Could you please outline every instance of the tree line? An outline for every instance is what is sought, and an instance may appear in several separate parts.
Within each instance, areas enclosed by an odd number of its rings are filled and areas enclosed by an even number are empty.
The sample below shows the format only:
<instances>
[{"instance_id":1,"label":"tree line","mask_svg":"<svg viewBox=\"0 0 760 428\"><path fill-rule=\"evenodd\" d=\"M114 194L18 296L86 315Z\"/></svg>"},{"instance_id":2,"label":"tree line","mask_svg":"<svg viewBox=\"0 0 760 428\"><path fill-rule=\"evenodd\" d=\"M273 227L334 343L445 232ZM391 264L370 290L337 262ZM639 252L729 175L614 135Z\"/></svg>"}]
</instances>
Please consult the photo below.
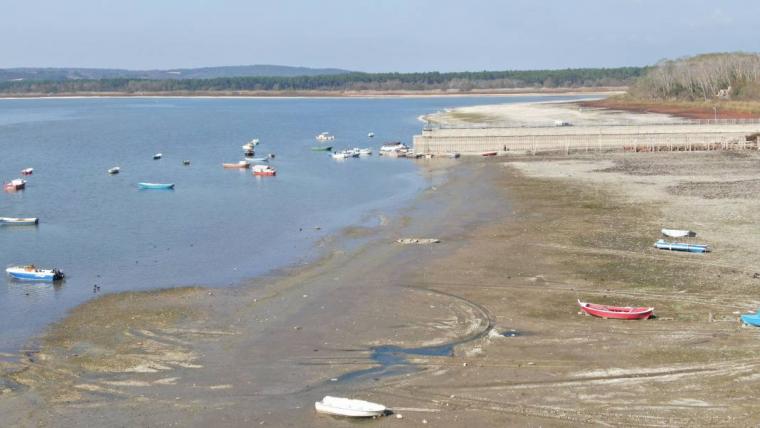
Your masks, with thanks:
<instances>
[{"instance_id":1,"label":"tree line","mask_svg":"<svg viewBox=\"0 0 760 428\"><path fill-rule=\"evenodd\" d=\"M635 82L628 93L635 98L653 100L672 100L705 101L719 99L760 100L760 53L715 53L662 61Z\"/></svg>"},{"instance_id":2,"label":"tree line","mask_svg":"<svg viewBox=\"0 0 760 428\"><path fill-rule=\"evenodd\" d=\"M593 68L550 70L456 72L446 73L434 72L412 73L369 73L353 72L344 74L288 77L230 77L207 79L161 80L116 78L112 79L91 79L56 81L12 81L0 82L0 93L15 94L100 93L202 92L271 91L350 91L373 90L381 91L396 90L445 90L468 91L482 89L581 87L626 86L645 74L648 67L620 67L616 68Z\"/></svg>"}]
</instances>

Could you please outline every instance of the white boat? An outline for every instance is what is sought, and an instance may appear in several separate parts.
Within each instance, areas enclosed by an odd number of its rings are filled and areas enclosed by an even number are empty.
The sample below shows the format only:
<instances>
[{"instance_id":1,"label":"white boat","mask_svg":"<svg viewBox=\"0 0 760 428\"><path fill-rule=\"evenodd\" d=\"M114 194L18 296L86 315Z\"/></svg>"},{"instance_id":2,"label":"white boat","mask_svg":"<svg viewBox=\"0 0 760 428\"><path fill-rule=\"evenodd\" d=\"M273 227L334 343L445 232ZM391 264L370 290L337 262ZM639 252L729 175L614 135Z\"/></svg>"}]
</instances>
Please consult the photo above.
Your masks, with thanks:
<instances>
[{"instance_id":1,"label":"white boat","mask_svg":"<svg viewBox=\"0 0 760 428\"><path fill-rule=\"evenodd\" d=\"M369 132L368 134L368 138L372 138L376 135L372 132Z\"/></svg>"},{"instance_id":2,"label":"white boat","mask_svg":"<svg viewBox=\"0 0 760 428\"><path fill-rule=\"evenodd\" d=\"M449 152L451 153L447 153L445 156L452 159L455 159L460 157L460 153L456 152Z\"/></svg>"},{"instance_id":3,"label":"white boat","mask_svg":"<svg viewBox=\"0 0 760 428\"><path fill-rule=\"evenodd\" d=\"M0 225L7 225L11 226L16 225L16 226L31 225L37 225L39 221L38 218L24 218L4 217L0 217Z\"/></svg>"},{"instance_id":4,"label":"white boat","mask_svg":"<svg viewBox=\"0 0 760 428\"><path fill-rule=\"evenodd\" d=\"M326 396L320 401L315 402L315 408L317 412L332 415L351 417L374 417L384 415L386 411L386 406L376 403L360 400L337 397L330 396Z\"/></svg>"},{"instance_id":5,"label":"white boat","mask_svg":"<svg viewBox=\"0 0 760 428\"><path fill-rule=\"evenodd\" d=\"M255 144L254 144L250 142L249 143L242 145L241 148L245 151L249 152L250 151L254 151Z\"/></svg>"},{"instance_id":6,"label":"white boat","mask_svg":"<svg viewBox=\"0 0 760 428\"><path fill-rule=\"evenodd\" d=\"M32 175L34 171L34 169L32 168L24 168L26 169L22 169L21 172L22 175Z\"/></svg>"},{"instance_id":7,"label":"white boat","mask_svg":"<svg viewBox=\"0 0 760 428\"><path fill-rule=\"evenodd\" d=\"M156 160L161 159L162 157L162 153L157 153L153 155L153 159Z\"/></svg>"},{"instance_id":8,"label":"white boat","mask_svg":"<svg viewBox=\"0 0 760 428\"><path fill-rule=\"evenodd\" d=\"M64 275L63 273L57 269L40 269L33 265L27 265L25 266L14 266L6 269L7 274L15 279L31 281L54 281L63 279Z\"/></svg>"},{"instance_id":9,"label":"white boat","mask_svg":"<svg viewBox=\"0 0 760 428\"><path fill-rule=\"evenodd\" d=\"M4 190L9 191L14 191L24 189L26 184L26 181L22 179L18 178L11 180L11 181L4 184Z\"/></svg>"},{"instance_id":10,"label":"white boat","mask_svg":"<svg viewBox=\"0 0 760 428\"><path fill-rule=\"evenodd\" d=\"M688 230L669 229L663 228L661 231L662 235L670 237L678 238L683 237L692 237L696 236L696 233Z\"/></svg>"},{"instance_id":11,"label":"white boat","mask_svg":"<svg viewBox=\"0 0 760 428\"><path fill-rule=\"evenodd\" d=\"M408 149L408 147L404 144L400 142L391 142L389 143L385 143L380 149L380 153L382 154L386 153L399 152L399 151Z\"/></svg>"},{"instance_id":12,"label":"white boat","mask_svg":"<svg viewBox=\"0 0 760 428\"><path fill-rule=\"evenodd\" d=\"M114 175L120 173L120 167L116 166L118 167L113 167L109 169L108 169L107 173L111 175Z\"/></svg>"},{"instance_id":13,"label":"white boat","mask_svg":"<svg viewBox=\"0 0 760 428\"><path fill-rule=\"evenodd\" d=\"M336 152L331 154L332 158L335 159L346 159L352 156L344 151L341 152Z\"/></svg>"},{"instance_id":14,"label":"white boat","mask_svg":"<svg viewBox=\"0 0 760 428\"><path fill-rule=\"evenodd\" d=\"M369 148L363 148L359 150L359 155L362 156L368 156L372 154L372 150Z\"/></svg>"},{"instance_id":15,"label":"white boat","mask_svg":"<svg viewBox=\"0 0 760 428\"><path fill-rule=\"evenodd\" d=\"M331 135L327 132L323 132L321 133L315 137L317 141L331 141L335 139L335 136Z\"/></svg>"}]
</instances>

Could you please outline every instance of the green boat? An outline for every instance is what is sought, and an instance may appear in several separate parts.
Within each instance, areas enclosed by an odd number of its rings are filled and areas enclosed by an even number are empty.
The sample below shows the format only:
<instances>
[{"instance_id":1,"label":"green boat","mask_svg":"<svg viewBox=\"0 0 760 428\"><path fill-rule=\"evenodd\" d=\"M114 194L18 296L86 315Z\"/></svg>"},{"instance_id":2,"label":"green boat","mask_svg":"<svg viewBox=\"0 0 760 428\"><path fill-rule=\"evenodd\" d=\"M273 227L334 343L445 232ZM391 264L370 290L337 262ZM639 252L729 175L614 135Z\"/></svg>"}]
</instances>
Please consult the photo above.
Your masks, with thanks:
<instances>
[{"instance_id":1,"label":"green boat","mask_svg":"<svg viewBox=\"0 0 760 428\"><path fill-rule=\"evenodd\" d=\"M332 146L314 146L310 149L313 151L330 151L332 150Z\"/></svg>"}]
</instances>

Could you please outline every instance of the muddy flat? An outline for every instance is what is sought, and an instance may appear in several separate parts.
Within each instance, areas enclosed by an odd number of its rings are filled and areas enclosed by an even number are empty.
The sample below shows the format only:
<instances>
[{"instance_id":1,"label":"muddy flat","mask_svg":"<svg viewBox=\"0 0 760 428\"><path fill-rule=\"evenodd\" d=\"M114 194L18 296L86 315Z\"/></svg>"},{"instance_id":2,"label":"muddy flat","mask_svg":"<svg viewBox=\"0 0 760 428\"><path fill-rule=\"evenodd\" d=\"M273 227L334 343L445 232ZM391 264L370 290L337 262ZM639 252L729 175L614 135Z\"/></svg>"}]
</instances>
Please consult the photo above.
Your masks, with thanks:
<instances>
[{"instance_id":1,"label":"muddy flat","mask_svg":"<svg viewBox=\"0 0 760 428\"><path fill-rule=\"evenodd\" d=\"M617 153L564 157L533 157L422 164L432 174L445 174L444 184L429 189L401 216L389 219L376 228L349 230L327 244L330 254L316 263L226 290L193 288L105 296L78 308L41 338L39 348L4 366L0 411L8 426L355 426L351 421L316 415L312 403L327 394L382 402L396 414L366 422L366 426L576 426L584 424L624 426L752 426L760 422L760 407L751 399L760 385L760 330L740 326L739 313L758 310L760 241L757 237L760 196L736 184L759 179L757 152L712 152L708 153ZM607 320L580 315L576 299L608 305L655 306L655 319L636 321ZM654 249L662 227L696 230L694 242L711 244L712 254L684 254ZM420 236L441 239L434 245L398 245L397 238Z\"/></svg>"}]
</instances>

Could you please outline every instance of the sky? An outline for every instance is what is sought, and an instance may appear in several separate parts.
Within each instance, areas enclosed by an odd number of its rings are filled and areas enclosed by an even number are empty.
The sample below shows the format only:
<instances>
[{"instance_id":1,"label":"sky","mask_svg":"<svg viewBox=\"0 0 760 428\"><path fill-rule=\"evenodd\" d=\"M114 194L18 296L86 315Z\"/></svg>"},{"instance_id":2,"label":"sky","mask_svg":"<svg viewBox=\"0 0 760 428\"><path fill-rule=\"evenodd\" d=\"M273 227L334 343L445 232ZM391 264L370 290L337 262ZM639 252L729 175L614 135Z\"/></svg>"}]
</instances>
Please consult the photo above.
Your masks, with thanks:
<instances>
[{"instance_id":1,"label":"sky","mask_svg":"<svg viewBox=\"0 0 760 428\"><path fill-rule=\"evenodd\" d=\"M158 69L232 65L270 64L315 67L334 67L367 72L454 71L604 67L653 64L662 59L719 51L760 51L760 0L751 0L371 0L0 0L0 68L21 67L74 67Z\"/></svg>"}]
</instances>

